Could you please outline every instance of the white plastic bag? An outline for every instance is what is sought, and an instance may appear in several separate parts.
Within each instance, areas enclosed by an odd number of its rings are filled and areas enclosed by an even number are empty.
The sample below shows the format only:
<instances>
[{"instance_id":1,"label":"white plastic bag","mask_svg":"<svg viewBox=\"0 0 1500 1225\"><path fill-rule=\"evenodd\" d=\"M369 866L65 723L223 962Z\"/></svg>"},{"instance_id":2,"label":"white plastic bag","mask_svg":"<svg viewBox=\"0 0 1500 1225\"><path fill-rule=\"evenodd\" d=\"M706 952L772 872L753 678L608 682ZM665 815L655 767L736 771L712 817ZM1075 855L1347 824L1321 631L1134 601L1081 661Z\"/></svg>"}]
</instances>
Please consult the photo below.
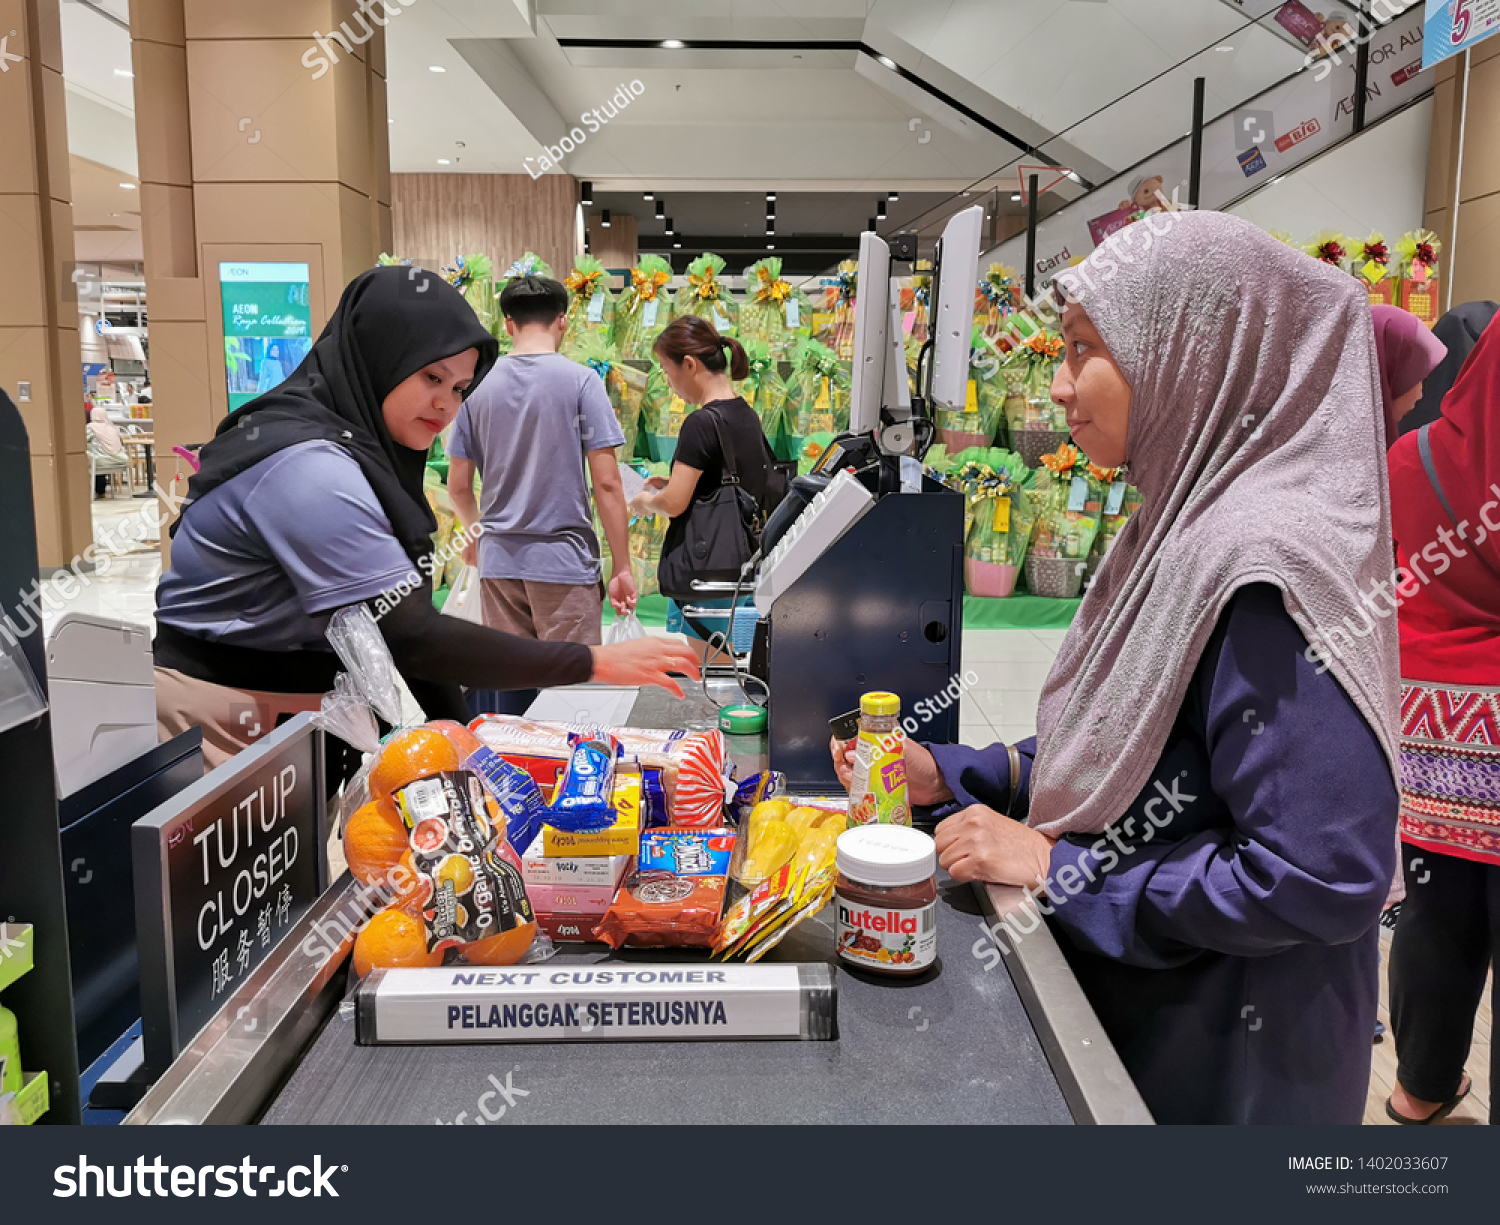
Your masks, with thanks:
<instances>
[{"instance_id":1,"label":"white plastic bag","mask_svg":"<svg viewBox=\"0 0 1500 1225\"><path fill-rule=\"evenodd\" d=\"M622 616L618 615L605 634L605 645L613 645L647 637L646 632L634 611L630 611Z\"/></svg>"},{"instance_id":2,"label":"white plastic bag","mask_svg":"<svg viewBox=\"0 0 1500 1225\"><path fill-rule=\"evenodd\" d=\"M442 614L456 617L474 624L482 624L482 600L479 574L475 567L466 565L451 587L447 598L441 610Z\"/></svg>"}]
</instances>

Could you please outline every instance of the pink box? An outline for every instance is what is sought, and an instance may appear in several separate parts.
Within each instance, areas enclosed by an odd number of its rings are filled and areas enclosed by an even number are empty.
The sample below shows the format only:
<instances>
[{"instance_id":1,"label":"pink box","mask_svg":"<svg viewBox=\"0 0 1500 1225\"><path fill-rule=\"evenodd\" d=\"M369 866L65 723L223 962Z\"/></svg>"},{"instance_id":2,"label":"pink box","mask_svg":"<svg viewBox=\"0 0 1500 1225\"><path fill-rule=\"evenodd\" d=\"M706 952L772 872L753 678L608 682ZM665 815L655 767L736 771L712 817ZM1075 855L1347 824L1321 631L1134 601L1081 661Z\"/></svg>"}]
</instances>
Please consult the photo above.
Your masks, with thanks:
<instances>
[{"instance_id":1,"label":"pink box","mask_svg":"<svg viewBox=\"0 0 1500 1225\"><path fill-rule=\"evenodd\" d=\"M613 899L616 889L615 885L539 884L527 883L526 890L534 910L555 915L562 914L588 916L596 920L604 914Z\"/></svg>"}]
</instances>

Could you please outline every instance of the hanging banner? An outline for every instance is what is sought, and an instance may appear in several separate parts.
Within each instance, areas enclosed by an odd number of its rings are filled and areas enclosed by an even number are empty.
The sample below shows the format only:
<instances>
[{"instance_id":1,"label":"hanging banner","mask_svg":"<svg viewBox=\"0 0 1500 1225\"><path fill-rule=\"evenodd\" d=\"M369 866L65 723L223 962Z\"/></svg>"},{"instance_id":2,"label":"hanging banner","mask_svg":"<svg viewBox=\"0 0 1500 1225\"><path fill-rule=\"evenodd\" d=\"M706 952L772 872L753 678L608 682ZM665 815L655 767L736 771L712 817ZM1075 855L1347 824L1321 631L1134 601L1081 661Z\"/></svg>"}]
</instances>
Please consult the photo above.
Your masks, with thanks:
<instances>
[{"instance_id":1,"label":"hanging banner","mask_svg":"<svg viewBox=\"0 0 1500 1225\"><path fill-rule=\"evenodd\" d=\"M1466 50L1489 36L1500 32L1500 0L1425 0L1423 67L1428 68L1455 54Z\"/></svg>"}]
</instances>

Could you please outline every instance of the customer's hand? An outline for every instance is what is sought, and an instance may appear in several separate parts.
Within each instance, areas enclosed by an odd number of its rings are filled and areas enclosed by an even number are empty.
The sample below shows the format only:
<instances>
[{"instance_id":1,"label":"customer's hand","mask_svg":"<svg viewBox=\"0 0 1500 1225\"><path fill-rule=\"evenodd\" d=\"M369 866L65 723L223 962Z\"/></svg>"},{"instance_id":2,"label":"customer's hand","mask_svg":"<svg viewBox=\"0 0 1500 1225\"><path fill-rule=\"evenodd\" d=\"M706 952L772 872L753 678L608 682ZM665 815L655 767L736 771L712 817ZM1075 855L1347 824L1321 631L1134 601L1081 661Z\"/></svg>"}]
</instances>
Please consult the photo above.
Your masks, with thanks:
<instances>
[{"instance_id":1,"label":"customer's hand","mask_svg":"<svg viewBox=\"0 0 1500 1225\"><path fill-rule=\"evenodd\" d=\"M958 882L977 881L1022 887L1035 886L1050 875L1050 855L1056 840L981 805L972 805L940 822L935 833L939 864Z\"/></svg>"},{"instance_id":2,"label":"customer's hand","mask_svg":"<svg viewBox=\"0 0 1500 1225\"><path fill-rule=\"evenodd\" d=\"M593 656L593 671L591 679L600 683L620 686L657 685L678 697L683 697L682 687L668 673L677 673L696 680L701 677L700 663L695 653L681 638L650 636L608 646L594 646L590 648Z\"/></svg>"},{"instance_id":3,"label":"customer's hand","mask_svg":"<svg viewBox=\"0 0 1500 1225\"><path fill-rule=\"evenodd\" d=\"M909 802L929 808L953 799L953 794L944 782L931 752L918 742L906 739L904 752ZM858 738L845 741L833 737L830 741L830 749L838 779L847 792L851 787L854 756Z\"/></svg>"},{"instance_id":4,"label":"customer's hand","mask_svg":"<svg viewBox=\"0 0 1500 1225\"><path fill-rule=\"evenodd\" d=\"M608 583L608 595L611 606L617 615L623 615L633 610L638 602L638 591L631 572L627 567L614 572Z\"/></svg>"}]
</instances>

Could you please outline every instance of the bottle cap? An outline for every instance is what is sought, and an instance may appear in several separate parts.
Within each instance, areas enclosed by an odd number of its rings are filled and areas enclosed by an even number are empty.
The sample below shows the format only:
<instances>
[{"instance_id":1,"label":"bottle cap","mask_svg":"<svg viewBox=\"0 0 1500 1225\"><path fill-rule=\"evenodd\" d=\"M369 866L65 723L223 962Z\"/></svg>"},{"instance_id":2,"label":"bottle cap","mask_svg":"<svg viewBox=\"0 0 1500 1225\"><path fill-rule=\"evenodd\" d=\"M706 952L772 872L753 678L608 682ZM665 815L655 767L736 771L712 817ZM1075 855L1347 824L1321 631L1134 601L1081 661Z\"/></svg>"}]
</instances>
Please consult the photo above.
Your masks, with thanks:
<instances>
[{"instance_id":1,"label":"bottle cap","mask_svg":"<svg viewBox=\"0 0 1500 1225\"><path fill-rule=\"evenodd\" d=\"M881 691L862 694L860 706L862 714L876 716L894 716L900 713L900 698L897 694Z\"/></svg>"},{"instance_id":2,"label":"bottle cap","mask_svg":"<svg viewBox=\"0 0 1500 1225\"><path fill-rule=\"evenodd\" d=\"M767 716L765 708L751 704L737 704L722 708L719 714L718 724L720 730L728 734L757 734L765 731L767 726Z\"/></svg>"},{"instance_id":3,"label":"bottle cap","mask_svg":"<svg viewBox=\"0 0 1500 1225\"><path fill-rule=\"evenodd\" d=\"M934 875L936 868L935 842L931 836L908 826L885 824L871 824L852 828L839 835L836 845L836 864L840 873L855 881L878 887L898 887L921 883Z\"/></svg>"}]
</instances>

